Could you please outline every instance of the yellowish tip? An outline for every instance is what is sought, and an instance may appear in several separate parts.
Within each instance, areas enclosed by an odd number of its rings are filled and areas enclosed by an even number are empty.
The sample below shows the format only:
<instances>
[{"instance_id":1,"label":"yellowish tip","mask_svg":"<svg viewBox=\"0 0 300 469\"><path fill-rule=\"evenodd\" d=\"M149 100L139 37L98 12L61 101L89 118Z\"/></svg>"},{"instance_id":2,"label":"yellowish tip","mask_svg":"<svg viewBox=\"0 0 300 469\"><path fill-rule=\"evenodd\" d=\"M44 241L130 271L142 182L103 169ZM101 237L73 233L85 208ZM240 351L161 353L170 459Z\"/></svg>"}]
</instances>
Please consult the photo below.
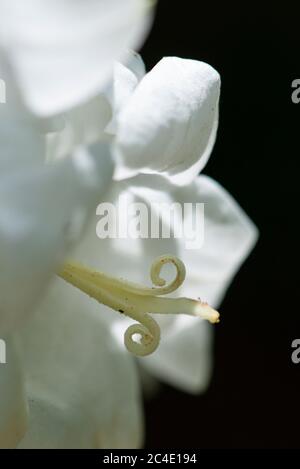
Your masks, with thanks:
<instances>
[{"instance_id":1,"label":"yellowish tip","mask_svg":"<svg viewBox=\"0 0 300 469\"><path fill-rule=\"evenodd\" d=\"M208 303L199 301L197 304L195 315L207 320L211 323L213 324L221 322L220 321L220 316L219 312L212 308Z\"/></svg>"}]
</instances>

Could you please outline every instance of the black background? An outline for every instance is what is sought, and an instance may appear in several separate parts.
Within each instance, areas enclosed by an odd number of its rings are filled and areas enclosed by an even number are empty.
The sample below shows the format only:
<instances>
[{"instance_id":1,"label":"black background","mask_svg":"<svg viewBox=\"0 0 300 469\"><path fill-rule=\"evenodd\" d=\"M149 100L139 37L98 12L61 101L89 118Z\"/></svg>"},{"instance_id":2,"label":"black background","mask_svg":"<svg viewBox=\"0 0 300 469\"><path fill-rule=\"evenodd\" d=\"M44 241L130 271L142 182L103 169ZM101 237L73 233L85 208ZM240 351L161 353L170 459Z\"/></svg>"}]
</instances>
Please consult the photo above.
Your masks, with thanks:
<instances>
[{"instance_id":1,"label":"black background","mask_svg":"<svg viewBox=\"0 0 300 469\"><path fill-rule=\"evenodd\" d=\"M239 202L260 229L260 238L257 246L234 281L221 307L222 321L216 329L215 350L215 369L212 382L207 393L201 396L190 396L164 385L161 394L146 404L146 446L160 448L285 448L300 448L300 366L291 362L291 340L300 337L298 239L299 214L298 197L300 184L298 175L300 106L291 102L291 82L300 76L300 14L294 5L288 2L252 4L243 3L160 0L153 29L142 51L148 70L164 56L173 55L201 60L209 63L218 70L222 78L219 134L213 154L204 172L219 181Z\"/></svg>"}]
</instances>

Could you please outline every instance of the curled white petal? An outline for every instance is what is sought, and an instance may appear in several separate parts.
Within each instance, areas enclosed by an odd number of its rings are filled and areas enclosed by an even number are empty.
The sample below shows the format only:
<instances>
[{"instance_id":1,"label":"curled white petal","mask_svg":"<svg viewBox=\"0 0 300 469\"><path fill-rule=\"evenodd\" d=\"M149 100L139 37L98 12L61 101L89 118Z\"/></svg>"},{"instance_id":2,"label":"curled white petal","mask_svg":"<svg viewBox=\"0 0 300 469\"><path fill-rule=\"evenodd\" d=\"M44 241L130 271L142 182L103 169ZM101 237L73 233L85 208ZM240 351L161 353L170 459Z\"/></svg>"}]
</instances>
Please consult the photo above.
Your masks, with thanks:
<instances>
[{"instance_id":1,"label":"curled white petal","mask_svg":"<svg viewBox=\"0 0 300 469\"><path fill-rule=\"evenodd\" d=\"M128 103L122 110L118 119L118 131L115 147L116 158L118 163L116 167L115 178L120 180L141 173L161 173L171 178L178 184L192 180L205 165L210 155L215 140L218 121L218 105L220 90L220 76L212 67L205 63L193 60L182 59L175 57L168 57L160 61L140 82ZM179 179L183 173L185 178Z\"/></svg>"}]
</instances>

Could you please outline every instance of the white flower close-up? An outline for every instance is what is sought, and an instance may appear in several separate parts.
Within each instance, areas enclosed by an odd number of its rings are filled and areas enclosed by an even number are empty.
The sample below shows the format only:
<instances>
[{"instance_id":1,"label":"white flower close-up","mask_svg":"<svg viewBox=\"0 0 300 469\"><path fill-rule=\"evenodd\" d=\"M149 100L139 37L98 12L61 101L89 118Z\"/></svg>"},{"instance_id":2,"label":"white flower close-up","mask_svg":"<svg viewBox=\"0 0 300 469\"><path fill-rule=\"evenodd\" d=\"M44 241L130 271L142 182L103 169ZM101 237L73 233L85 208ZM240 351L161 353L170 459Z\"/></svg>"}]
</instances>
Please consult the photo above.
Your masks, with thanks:
<instances>
[{"instance_id":1,"label":"white flower close-up","mask_svg":"<svg viewBox=\"0 0 300 469\"><path fill-rule=\"evenodd\" d=\"M30 0L23 2L0 0L0 78L6 82L6 102L0 106L0 336L7 344L7 363L0 366L0 448L140 448L144 443L143 396L148 381L166 383L188 393L197 394L207 390L213 370L213 330L219 318L218 310L230 283L255 244L258 233L256 227L229 193L210 177L200 174L211 155L217 134L221 80L217 70L202 61L165 56L147 74L143 59L131 49L140 47L150 27L153 16L153 2L140 0ZM141 202L152 211L153 202L164 204L204 203L205 220L204 244L198 249L188 249L183 238L99 239L96 232L98 203L107 202L117 208L123 195L132 203Z\"/></svg>"}]
</instances>

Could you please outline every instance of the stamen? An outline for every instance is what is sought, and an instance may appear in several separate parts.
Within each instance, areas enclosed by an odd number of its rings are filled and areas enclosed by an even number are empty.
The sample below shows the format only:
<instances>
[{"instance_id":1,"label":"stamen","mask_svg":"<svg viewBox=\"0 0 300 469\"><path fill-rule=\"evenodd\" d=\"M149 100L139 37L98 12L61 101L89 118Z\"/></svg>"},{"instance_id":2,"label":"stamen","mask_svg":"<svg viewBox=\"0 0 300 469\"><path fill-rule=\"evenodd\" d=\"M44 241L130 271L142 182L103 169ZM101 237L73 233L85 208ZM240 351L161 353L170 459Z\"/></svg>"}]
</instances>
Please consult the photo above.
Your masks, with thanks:
<instances>
[{"instance_id":1,"label":"stamen","mask_svg":"<svg viewBox=\"0 0 300 469\"><path fill-rule=\"evenodd\" d=\"M124 337L125 346L129 351L138 356L146 356L155 351L160 341L160 329L158 323L148 314L184 314L199 317L214 323L219 322L219 313L202 301L185 298L160 298L178 289L184 281L186 272L184 264L177 258L171 255L164 255L159 257L153 262L150 273L152 282L156 287L145 287L129 281L112 277L74 262L66 262L58 275L63 279L99 302L139 322L130 326L126 331ZM161 270L164 264L173 263L176 269L176 277L167 285L165 279L160 277ZM140 335L140 341L133 340L135 335Z\"/></svg>"}]
</instances>

